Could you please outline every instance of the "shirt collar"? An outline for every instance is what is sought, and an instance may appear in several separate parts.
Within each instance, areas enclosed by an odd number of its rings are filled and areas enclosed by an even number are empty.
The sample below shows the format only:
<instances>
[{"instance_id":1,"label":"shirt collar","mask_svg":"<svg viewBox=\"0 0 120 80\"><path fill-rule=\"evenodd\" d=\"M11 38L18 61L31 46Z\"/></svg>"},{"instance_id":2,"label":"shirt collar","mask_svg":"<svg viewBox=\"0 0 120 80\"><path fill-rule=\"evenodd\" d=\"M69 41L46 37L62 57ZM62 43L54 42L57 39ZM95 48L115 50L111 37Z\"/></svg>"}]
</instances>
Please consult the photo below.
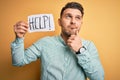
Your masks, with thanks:
<instances>
[{"instance_id":1,"label":"shirt collar","mask_svg":"<svg viewBox=\"0 0 120 80\"><path fill-rule=\"evenodd\" d=\"M59 35L58 38L61 43L65 46L67 46L61 35Z\"/></svg>"}]
</instances>

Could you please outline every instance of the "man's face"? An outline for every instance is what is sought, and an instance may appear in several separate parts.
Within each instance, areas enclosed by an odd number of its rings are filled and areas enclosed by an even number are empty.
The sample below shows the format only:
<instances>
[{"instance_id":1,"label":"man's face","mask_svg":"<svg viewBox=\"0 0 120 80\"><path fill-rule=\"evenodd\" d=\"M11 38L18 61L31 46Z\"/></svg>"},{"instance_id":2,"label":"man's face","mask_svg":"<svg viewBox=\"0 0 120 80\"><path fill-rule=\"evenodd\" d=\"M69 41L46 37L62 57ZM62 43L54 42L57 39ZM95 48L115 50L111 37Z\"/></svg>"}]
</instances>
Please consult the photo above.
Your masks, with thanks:
<instances>
[{"instance_id":1,"label":"man's face","mask_svg":"<svg viewBox=\"0 0 120 80\"><path fill-rule=\"evenodd\" d=\"M82 15L80 11L77 9L75 9L69 8L65 10L64 11L60 19L59 20L59 25L61 26L62 34L68 37L72 35L75 35L78 30L79 33L81 26L82 22L83 18L82 20Z\"/></svg>"}]
</instances>

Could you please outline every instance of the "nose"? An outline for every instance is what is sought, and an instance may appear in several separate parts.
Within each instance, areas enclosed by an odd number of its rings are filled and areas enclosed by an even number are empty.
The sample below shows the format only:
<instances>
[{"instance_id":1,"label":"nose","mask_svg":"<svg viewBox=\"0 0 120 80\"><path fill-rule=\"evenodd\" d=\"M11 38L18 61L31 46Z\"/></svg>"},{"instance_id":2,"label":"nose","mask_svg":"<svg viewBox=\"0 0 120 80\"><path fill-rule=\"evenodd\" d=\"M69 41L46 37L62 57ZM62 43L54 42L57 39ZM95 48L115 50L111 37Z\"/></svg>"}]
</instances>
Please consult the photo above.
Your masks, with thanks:
<instances>
[{"instance_id":1,"label":"nose","mask_svg":"<svg viewBox=\"0 0 120 80\"><path fill-rule=\"evenodd\" d=\"M71 19L71 24L75 24L76 22L74 18Z\"/></svg>"}]
</instances>

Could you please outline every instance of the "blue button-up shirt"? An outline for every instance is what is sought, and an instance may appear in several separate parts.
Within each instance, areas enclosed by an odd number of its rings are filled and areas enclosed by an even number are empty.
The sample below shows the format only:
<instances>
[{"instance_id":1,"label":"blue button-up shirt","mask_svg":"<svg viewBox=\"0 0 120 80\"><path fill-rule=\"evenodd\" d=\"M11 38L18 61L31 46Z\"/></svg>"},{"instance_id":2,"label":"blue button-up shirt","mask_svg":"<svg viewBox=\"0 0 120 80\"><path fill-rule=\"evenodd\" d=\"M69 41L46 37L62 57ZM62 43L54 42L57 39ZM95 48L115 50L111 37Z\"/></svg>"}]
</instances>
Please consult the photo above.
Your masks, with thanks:
<instances>
[{"instance_id":1,"label":"blue button-up shirt","mask_svg":"<svg viewBox=\"0 0 120 80\"><path fill-rule=\"evenodd\" d=\"M12 43L11 47L12 53L12 59L13 65L18 66L22 66L26 64L28 64L33 61L35 61L39 58L40 58L42 66L41 68L42 68L41 76L41 80L85 80L88 78L91 80L104 80L104 72L101 64L99 59L98 52L93 42L92 42L88 40L83 40L82 38L82 44L86 49L85 51L80 54L75 54L65 43L61 36L55 36L51 37L46 37L41 39L36 42L31 46L28 48L24 50L24 39L22 38L15 38L17 39L13 42Z\"/></svg>"}]
</instances>

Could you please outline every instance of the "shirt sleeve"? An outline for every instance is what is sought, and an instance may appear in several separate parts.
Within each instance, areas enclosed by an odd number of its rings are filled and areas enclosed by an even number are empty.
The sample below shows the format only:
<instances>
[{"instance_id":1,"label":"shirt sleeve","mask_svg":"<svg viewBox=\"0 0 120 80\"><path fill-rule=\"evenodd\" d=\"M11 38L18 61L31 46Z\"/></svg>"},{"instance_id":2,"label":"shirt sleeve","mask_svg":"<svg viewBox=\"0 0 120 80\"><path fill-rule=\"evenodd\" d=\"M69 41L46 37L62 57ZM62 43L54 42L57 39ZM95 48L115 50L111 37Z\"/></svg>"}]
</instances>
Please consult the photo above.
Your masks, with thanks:
<instances>
[{"instance_id":1,"label":"shirt sleeve","mask_svg":"<svg viewBox=\"0 0 120 80\"><path fill-rule=\"evenodd\" d=\"M40 50L37 44L38 43L34 44L28 48L26 49L24 49L24 39L22 38L16 38L15 41L14 40L11 44L11 48L12 60L12 64L15 66L22 66L26 64L28 64L33 61L34 61L38 60L36 59L40 57Z\"/></svg>"},{"instance_id":2,"label":"shirt sleeve","mask_svg":"<svg viewBox=\"0 0 120 80\"><path fill-rule=\"evenodd\" d=\"M104 80L104 71L99 58L98 52L93 42L88 42L90 43L86 46L85 44L86 50L82 53L77 55L78 60L78 64L82 67L87 77L91 80Z\"/></svg>"}]
</instances>

